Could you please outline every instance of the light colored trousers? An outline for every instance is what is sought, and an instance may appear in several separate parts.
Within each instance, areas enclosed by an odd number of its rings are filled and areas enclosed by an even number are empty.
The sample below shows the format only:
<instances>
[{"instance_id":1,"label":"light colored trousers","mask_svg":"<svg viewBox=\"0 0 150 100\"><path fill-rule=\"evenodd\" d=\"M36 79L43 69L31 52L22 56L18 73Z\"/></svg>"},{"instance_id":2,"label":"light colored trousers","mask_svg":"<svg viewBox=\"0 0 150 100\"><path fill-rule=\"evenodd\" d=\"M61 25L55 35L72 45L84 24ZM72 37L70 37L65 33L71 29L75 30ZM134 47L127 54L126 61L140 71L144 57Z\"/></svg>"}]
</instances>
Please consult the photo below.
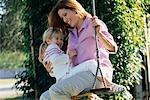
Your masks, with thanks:
<instances>
[{"instance_id":1,"label":"light colored trousers","mask_svg":"<svg viewBox=\"0 0 150 100\"><path fill-rule=\"evenodd\" d=\"M84 90L88 88L92 88L95 76L91 73L93 72L87 71L83 71L85 72L80 72L66 79L60 81L54 84L45 92L40 96L40 100L71 100L71 96L75 96L77 95ZM96 88L103 87L103 83L98 80L96 80Z\"/></svg>"}]
</instances>

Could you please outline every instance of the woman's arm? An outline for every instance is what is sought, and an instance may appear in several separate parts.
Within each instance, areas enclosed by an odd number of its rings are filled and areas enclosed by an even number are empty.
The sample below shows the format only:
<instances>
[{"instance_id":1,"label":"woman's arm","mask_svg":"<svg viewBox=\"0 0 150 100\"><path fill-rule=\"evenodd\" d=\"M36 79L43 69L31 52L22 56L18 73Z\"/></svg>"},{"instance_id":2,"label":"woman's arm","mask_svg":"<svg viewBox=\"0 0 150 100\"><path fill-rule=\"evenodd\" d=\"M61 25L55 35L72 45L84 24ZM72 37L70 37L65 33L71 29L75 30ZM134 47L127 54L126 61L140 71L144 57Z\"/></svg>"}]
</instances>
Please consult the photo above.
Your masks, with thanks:
<instances>
[{"instance_id":1,"label":"woman's arm","mask_svg":"<svg viewBox=\"0 0 150 100\"><path fill-rule=\"evenodd\" d=\"M118 47L117 46L117 45L112 36L108 31L107 27L106 27L105 23L104 23L100 20L99 20L97 16L94 16L92 19L92 23L93 25L96 29L96 33L98 36L100 42L101 40L101 42L108 51L113 52L117 52Z\"/></svg>"},{"instance_id":2,"label":"woman's arm","mask_svg":"<svg viewBox=\"0 0 150 100\"><path fill-rule=\"evenodd\" d=\"M117 52L118 47L117 46L116 42L113 40L109 40L108 37L107 37L104 35L105 31L104 32L98 33L99 41L101 41L106 49L111 52ZM98 32L99 32L99 31L98 30Z\"/></svg>"}]
</instances>

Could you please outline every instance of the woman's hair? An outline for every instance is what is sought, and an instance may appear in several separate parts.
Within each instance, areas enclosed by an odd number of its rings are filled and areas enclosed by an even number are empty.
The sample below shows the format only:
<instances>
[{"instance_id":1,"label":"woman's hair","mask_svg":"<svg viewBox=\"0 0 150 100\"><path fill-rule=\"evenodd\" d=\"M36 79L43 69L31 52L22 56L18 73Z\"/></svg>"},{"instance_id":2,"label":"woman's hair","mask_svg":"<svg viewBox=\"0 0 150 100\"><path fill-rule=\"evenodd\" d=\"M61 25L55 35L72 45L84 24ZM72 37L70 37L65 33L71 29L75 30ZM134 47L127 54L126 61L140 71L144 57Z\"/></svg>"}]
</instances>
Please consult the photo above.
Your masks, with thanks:
<instances>
[{"instance_id":1,"label":"woman's hair","mask_svg":"<svg viewBox=\"0 0 150 100\"><path fill-rule=\"evenodd\" d=\"M56 34L61 33L62 33L61 29L59 28L55 28L51 27L46 30L45 31L43 35L43 42L40 46L39 51L39 57L38 58L41 63L43 60L44 54L46 49L48 45L46 42L46 39L53 39L51 38L55 37Z\"/></svg>"},{"instance_id":2,"label":"woman's hair","mask_svg":"<svg viewBox=\"0 0 150 100\"><path fill-rule=\"evenodd\" d=\"M54 27L59 27L63 29L66 27L70 27L68 25L64 23L62 19L60 18L58 14L58 10L63 9L63 8L72 10L76 12L80 15L81 18L84 18L88 13L89 15L89 13L85 11L85 9L81 6L80 2L79 4L76 0L59 0L55 6L54 7L49 14L48 18L49 24L49 26Z\"/></svg>"}]
</instances>

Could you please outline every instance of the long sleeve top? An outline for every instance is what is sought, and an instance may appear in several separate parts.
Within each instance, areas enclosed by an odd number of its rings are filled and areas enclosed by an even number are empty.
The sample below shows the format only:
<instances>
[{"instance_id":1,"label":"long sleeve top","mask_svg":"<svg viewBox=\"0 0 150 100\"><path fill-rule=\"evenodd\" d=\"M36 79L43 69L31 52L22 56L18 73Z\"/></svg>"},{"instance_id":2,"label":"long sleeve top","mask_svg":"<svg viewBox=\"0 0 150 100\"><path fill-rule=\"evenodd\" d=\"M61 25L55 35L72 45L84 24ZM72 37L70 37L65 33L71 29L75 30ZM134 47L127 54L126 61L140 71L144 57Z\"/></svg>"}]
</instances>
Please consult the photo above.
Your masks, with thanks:
<instances>
[{"instance_id":1,"label":"long sleeve top","mask_svg":"<svg viewBox=\"0 0 150 100\"><path fill-rule=\"evenodd\" d=\"M70 64L69 60L69 56L67 54L63 54L65 53L57 46L59 45L53 44L52 44L48 46L45 52L44 58L44 62L49 61L52 63L53 71L53 73L49 75L56 77L56 80L60 80L62 77L66 75L66 74L69 70L69 62Z\"/></svg>"},{"instance_id":2,"label":"long sleeve top","mask_svg":"<svg viewBox=\"0 0 150 100\"><path fill-rule=\"evenodd\" d=\"M96 45L94 32L94 27L92 25L92 21L90 16L87 16L83 23L82 24L81 28L78 31L76 28L70 29L68 44L68 50L76 50L77 54L77 55L73 57L72 61L74 66L75 66L85 61L93 59L96 59ZM112 65L109 59L109 53L105 48L103 44L99 41L99 49L100 63L102 67L108 67L112 68ZM112 36L108 31L107 27L103 21L102 23L102 35L111 43L115 42L114 41L113 37ZM76 34L78 33L79 35Z\"/></svg>"}]
</instances>

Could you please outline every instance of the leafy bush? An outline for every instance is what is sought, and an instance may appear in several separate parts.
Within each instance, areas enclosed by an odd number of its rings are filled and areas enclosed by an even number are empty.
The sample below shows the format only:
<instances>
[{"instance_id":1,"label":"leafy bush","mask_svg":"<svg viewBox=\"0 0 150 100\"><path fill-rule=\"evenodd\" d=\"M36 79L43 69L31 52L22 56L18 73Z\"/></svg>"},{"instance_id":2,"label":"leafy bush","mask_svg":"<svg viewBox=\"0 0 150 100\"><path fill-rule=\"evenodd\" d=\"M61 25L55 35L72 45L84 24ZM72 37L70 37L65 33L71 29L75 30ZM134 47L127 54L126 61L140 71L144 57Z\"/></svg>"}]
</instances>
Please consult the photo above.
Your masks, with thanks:
<instances>
[{"instance_id":1,"label":"leafy bush","mask_svg":"<svg viewBox=\"0 0 150 100\"><path fill-rule=\"evenodd\" d=\"M36 3L35 0L27 0L23 2L24 6L24 9L22 13L23 15L21 16L23 25L22 24L21 30L22 34L24 37L22 41L23 41L23 46L24 46L23 50L26 54L26 59L23 65L27 70L25 71L21 74L16 77L20 80L16 83L16 88L23 91L25 96L28 97L34 98L36 96L37 98L53 84L55 83L55 78L50 77L49 75L43 66L38 60L38 52L40 43L42 42L41 37L43 33L47 27L47 15L50 11L52 7L56 2L56 0L43 0L45 1L40 0L36 0ZM30 34L29 26L32 25L32 34ZM21 83L21 87L20 85ZM35 93L35 96L34 95Z\"/></svg>"},{"instance_id":2,"label":"leafy bush","mask_svg":"<svg viewBox=\"0 0 150 100\"><path fill-rule=\"evenodd\" d=\"M115 70L114 71L114 77L113 81L116 83L124 85L128 88L129 91L130 87L134 87L134 84L139 83L142 78L139 72L140 72L142 67L143 67L142 63L143 61L141 56L141 52L144 52L145 46L144 24L145 26L144 19L144 12L142 7L141 6L142 2L139 0L135 1L133 0L107 0L109 1L105 1L101 7L100 13L101 18L105 21L109 28L111 33L112 33L115 38L116 41L119 48L117 54L115 55L111 55L111 60L113 64ZM118 98L122 99L125 98L122 94L122 97L115 97Z\"/></svg>"}]
</instances>

